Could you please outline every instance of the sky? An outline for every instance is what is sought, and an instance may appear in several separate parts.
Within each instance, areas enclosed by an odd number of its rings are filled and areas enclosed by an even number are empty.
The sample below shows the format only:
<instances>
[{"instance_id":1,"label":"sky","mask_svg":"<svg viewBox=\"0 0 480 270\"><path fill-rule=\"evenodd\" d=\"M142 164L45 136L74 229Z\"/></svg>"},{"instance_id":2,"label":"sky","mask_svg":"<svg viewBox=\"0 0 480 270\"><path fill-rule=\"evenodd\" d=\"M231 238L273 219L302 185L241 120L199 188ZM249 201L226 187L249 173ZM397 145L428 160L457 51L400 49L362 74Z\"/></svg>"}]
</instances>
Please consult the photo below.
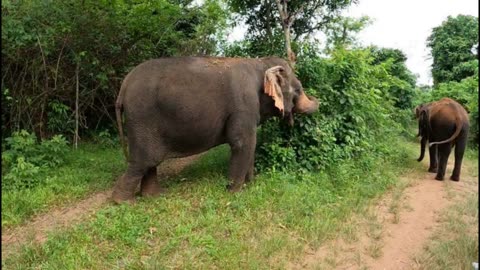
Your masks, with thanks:
<instances>
[{"instance_id":1,"label":"sky","mask_svg":"<svg viewBox=\"0 0 480 270\"><path fill-rule=\"evenodd\" d=\"M369 26L357 35L362 45L368 45L373 44L383 47L396 48L402 50L407 56L407 66L414 74L418 74L417 84L433 84L430 71L432 62L426 45L426 41L431 32L432 28L440 25L449 16L455 16L460 14L478 16L479 0L404 0L400 1L388 0L360 0L358 4L351 7L343 14L347 16L358 17L366 15L373 19L373 24Z\"/></svg>"},{"instance_id":2,"label":"sky","mask_svg":"<svg viewBox=\"0 0 480 270\"><path fill-rule=\"evenodd\" d=\"M426 41L431 32L432 28L440 25L449 16L455 16L460 14L478 16L479 0L359 0L358 4L352 6L343 13L344 16L359 17L365 15L370 17L374 22L357 35L360 42L366 46L374 44L381 47L396 48L401 50L407 55L407 60L406 65L412 72L418 76L417 81L418 85L426 84L431 86L433 83L430 70L432 62L426 45ZM245 26L239 26L234 29L229 37L230 41L241 39L245 31Z\"/></svg>"}]
</instances>

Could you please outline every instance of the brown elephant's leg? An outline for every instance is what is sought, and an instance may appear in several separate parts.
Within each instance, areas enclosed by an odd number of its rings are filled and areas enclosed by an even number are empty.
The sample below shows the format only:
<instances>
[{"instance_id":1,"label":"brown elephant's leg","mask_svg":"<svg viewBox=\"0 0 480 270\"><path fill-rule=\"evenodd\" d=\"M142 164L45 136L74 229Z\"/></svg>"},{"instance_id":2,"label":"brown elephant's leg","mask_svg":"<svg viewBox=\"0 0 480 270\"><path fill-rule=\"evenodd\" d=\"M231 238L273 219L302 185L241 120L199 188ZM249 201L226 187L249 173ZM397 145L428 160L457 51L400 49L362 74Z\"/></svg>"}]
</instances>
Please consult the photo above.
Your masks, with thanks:
<instances>
[{"instance_id":1,"label":"brown elephant's leg","mask_svg":"<svg viewBox=\"0 0 480 270\"><path fill-rule=\"evenodd\" d=\"M463 137L459 138L458 139L455 146L455 163L451 178L450 179L454 181L459 181L460 179L460 175L462 162L464 153L466 148L467 137L465 134Z\"/></svg>"},{"instance_id":2,"label":"brown elephant's leg","mask_svg":"<svg viewBox=\"0 0 480 270\"><path fill-rule=\"evenodd\" d=\"M133 164L129 163L126 173L125 173L120 177L115 186L112 194L112 198L115 203L129 202L132 203L135 201L135 192L138 185L140 181L144 175L146 170L137 166Z\"/></svg>"},{"instance_id":3,"label":"brown elephant's leg","mask_svg":"<svg viewBox=\"0 0 480 270\"><path fill-rule=\"evenodd\" d=\"M438 160L437 149L437 145L432 145L434 146L429 147L430 165L428 171L428 172L437 173L438 167Z\"/></svg>"},{"instance_id":4,"label":"brown elephant's leg","mask_svg":"<svg viewBox=\"0 0 480 270\"><path fill-rule=\"evenodd\" d=\"M157 179L157 167L153 167L148 170L146 174L143 178L141 182L141 192L142 196L149 197L154 197L159 195L165 191L163 188L161 188L159 183Z\"/></svg>"},{"instance_id":5,"label":"brown elephant's leg","mask_svg":"<svg viewBox=\"0 0 480 270\"><path fill-rule=\"evenodd\" d=\"M444 178L445 173L448 160L451 151L451 147L452 147L451 143L446 143L444 144L438 145L438 151L439 161L437 174L435 178L437 180L443 180Z\"/></svg>"},{"instance_id":6,"label":"brown elephant's leg","mask_svg":"<svg viewBox=\"0 0 480 270\"><path fill-rule=\"evenodd\" d=\"M227 125L227 131L228 141L231 148L231 156L229 166L229 179L231 183L227 187L230 192L236 192L240 191L245 181L246 176L249 171L253 163L256 143L256 128L254 118L250 120L244 116L236 118L234 117L230 119Z\"/></svg>"}]
</instances>

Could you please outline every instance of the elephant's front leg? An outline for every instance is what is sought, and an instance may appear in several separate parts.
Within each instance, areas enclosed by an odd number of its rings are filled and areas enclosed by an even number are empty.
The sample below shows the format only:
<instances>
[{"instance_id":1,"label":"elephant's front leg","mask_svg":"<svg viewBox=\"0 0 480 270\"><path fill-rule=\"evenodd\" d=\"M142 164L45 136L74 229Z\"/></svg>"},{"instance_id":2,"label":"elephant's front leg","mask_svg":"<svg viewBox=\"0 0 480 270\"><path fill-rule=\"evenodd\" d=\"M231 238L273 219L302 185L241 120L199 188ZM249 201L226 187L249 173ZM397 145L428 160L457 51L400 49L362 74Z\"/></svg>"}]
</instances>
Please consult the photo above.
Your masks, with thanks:
<instances>
[{"instance_id":1,"label":"elephant's front leg","mask_svg":"<svg viewBox=\"0 0 480 270\"><path fill-rule=\"evenodd\" d=\"M229 191L234 192L240 191L247 177L249 178L253 175L252 167L254 160L254 155L256 143L256 127L253 120L251 124L250 124L242 118L242 121L234 122L230 122L229 124L228 137L229 144L231 148L231 156L229 166L229 179L230 183L227 187Z\"/></svg>"}]
</instances>

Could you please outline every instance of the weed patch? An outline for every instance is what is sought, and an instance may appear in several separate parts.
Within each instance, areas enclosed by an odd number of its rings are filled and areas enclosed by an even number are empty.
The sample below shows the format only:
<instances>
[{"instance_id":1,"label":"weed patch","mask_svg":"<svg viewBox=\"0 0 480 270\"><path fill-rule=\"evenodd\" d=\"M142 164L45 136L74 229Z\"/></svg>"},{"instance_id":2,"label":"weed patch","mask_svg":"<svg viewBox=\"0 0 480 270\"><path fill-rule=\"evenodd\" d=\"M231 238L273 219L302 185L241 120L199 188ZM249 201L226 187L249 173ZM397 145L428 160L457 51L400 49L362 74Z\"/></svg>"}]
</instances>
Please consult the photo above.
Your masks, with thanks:
<instances>
[{"instance_id":1,"label":"weed patch","mask_svg":"<svg viewBox=\"0 0 480 270\"><path fill-rule=\"evenodd\" d=\"M46 211L52 207L68 203L83 197L89 193L106 189L112 185L117 175L125 168L125 164L123 155L119 149L113 148L98 149L95 145L85 144L80 146L78 150L71 150L66 153L64 159L60 165L43 169L35 175L36 179L40 179L39 184L31 188L25 189L18 189L2 190L2 228L8 227L20 224L32 216L41 212Z\"/></svg>"}]
</instances>

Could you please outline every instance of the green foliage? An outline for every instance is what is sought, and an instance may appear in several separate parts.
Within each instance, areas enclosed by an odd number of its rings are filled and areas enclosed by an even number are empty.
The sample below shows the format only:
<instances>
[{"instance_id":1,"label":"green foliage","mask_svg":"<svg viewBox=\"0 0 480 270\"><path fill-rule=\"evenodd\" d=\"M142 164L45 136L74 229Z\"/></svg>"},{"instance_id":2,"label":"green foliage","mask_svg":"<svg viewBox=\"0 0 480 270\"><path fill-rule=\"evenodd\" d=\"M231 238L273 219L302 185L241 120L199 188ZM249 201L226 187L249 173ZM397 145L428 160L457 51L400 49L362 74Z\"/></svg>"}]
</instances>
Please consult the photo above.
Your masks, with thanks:
<instances>
[{"instance_id":1,"label":"green foliage","mask_svg":"<svg viewBox=\"0 0 480 270\"><path fill-rule=\"evenodd\" d=\"M479 52L472 52L473 47L477 45L479 41L478 30L478 18L470 15L459 15L456 17L449 16L440 26L434 28L427 41L427 46L431 48L431 54L433 58L432 73L434 81L434 85L445 82L454 81L458 82L467 77L474 75L476 66L478 68L478 61L475 61Z\"/></svg>"},{"instance_id":2,"label":"green foliage","mask_svg":"<svg viewBox=\"0 0 480 270\"><path fill-rule=\"evenodd\" d=\"M115 147L119 145L119 139L116 133L116 131L113 131L109 129L105 129L95 134L94 133L92 137L94 142L99 146L97 147L105 148L103 149L108 148Z\"/></svg>"},{"instance_id":3,"label":"green foliage","mask_svg":"<svg viewBox=\"0 0 480 270\"><path fill-rule=\"evenodd\" d=\"M53 101L48 104L49 110L47 114L48 121L47 124L47 130L52 133L59 134L74 134L74 126L75 122L74 121L72 112L70 107L58 101Z\"/></svg>"},{"instance_id":4,"label":"green foliage","mask_svg":"<svg viewBox=\"0 0 480 270\"><path fill-rule=\"evenodd\" d=\"M307 170L324 168L337 162L342 159L351 158L362 152L375 150L380 154L384 153L382 143L387 141L390 136L402 128L393 120L397 112L393 105L393 100L388 91L396 82L396 78L388 73L389 67L388 63L372 64L373 60L368 50L356 50L350 51L339 49L333 52L331 58L324 58L317 56L309 48L304 48L304 57L297 63L298 71L298 76L307 93L317 97L320 103L319 112L309 116L299 116L293 128L286 127L278 124L278 120L274 120L262 126L259 135L259 144L257 148L256 169L280 169L301 168Z\"/></svg>"},{"instance_id":5,"label":"green foliage","mask_svg":"<svg viewBox=\"0 0 480 270\"><path fill-rule=\"evenodd\" d=\"M71 134L72 124L72 113L75 107L76 91L76 70L78 65L80 129L84 131L89 128L102 129L112 121L114 113L114 101L123 78L130 69L145 60L165 56L183 55L214 54L217 50L217 46L224 41L227 15L220 2L207 0L197 5L194 0L172 1L100 1L94 0L78 1L74 0L58 1L51 0L17 1L2 1L2 57L3 61L2 76L2 101L9 99L7 108L2 108L2 131L8 133L22 128L35 131L36 135L44 138L56 132L61 132L67 135Z\"/></svg>"},{"instance_id":6,"label":"green foliage","mask_svg":"<svg viewBox=\"0 0 480 270\"><path fill-rule=\"evenodd\" d=\"M44 140L39 144L36 140L35 135L31 134L24 130L13 133L13 136L5 139L5 149L2 153L2 188L9 189L22 189L36 187L42 180L38 175L41 170L55 167L63 163L68 148L66 139L61 135L54 136L49 140Z\"/></svg>"},{"instance_id":7,"label":"green foliage","mask_svg":"<svg viewBox=\"0 0 480 270\"><path fill-rule=\"evenodd\" d=\"M241 45L250 57L272 55L285 56L286 54L284 47L285 38L282 30L278 8L275 1L258 1L226 0L232 12L236 14L239 21L243 19L248 26L248 30L245 39L247 42ZM301 41L317 31L324 30L325 26L333 20L338 17L338 13L357 1L355 0L333 0L329 1L311 0L290 0L287 5L289 14L296 16L291 28L292 48L296 52L295 44ZM229 49L227 55L239 55L231 53L232 49Z\"/></svg>"},{"instance_id":8,"label":"green foliage","mask_svg":"<svg viewBox=\"0 0 480 270\"><path fill-rule=\"evenodd\" d=\"M375 46L371 46L370 49L374 59L372 64L388 63L388 73L396 78L394 82L389 88L388 91L395 100L395 107L402 109L410 109L413 105L412 101L416 82L416 78L406 66L406 62L407 58L403 52L397 49L385 48L379 48Z\"/></svg>"},{"instance_id":9,"label":"green foliage","mask_svg":"<svg viewBox=\"0 0 480 270\"><path fill-rule=\"evenodd\" d=\"M325 24L323 32L327 35L327 53L334 49L342 46L348 48L357 45L357 41L356 36L359 32L372 23L372 20L367 16L363 16L359 18L345 17L339 17L334 18L329 22Z\"/></svg>"}]
</instances>

